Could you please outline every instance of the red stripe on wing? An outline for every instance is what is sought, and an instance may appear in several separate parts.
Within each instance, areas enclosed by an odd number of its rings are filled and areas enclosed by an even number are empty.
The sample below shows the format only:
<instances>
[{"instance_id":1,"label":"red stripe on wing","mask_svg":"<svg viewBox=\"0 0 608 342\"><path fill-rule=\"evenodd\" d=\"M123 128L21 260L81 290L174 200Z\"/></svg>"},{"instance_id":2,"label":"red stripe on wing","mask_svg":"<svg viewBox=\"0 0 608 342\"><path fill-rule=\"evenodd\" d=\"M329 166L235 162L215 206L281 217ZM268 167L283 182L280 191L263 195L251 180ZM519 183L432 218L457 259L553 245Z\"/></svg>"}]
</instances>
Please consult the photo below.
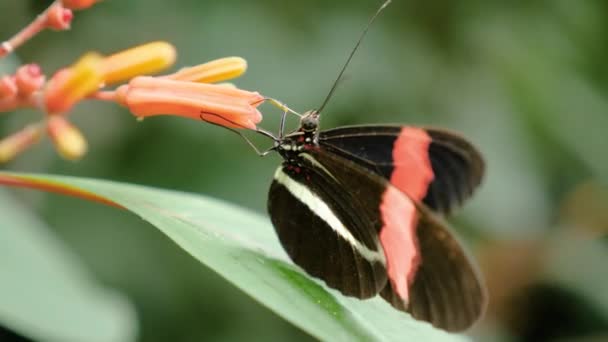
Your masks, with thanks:
<instances>
[{"instance_id":1,"label":"red stripe on wing","mask_svg":"<svg viewBox=\"0 0 608 342\"><path fill-rule=\"evenodd\" d=\"M382 219L384 224L380 233L380 240L384 250L387 263L387 273L393 287L398 295L405 301L409 303L409 288L413 281L420 262L420 256L416 234L416 227L418 222L417 211L415 206L411 199L421 201L427 193L428 188L434 177L428 151L431 139L425 130L409 127L404 127L395 141L393 148L393 155L394 169L391 175L390 182L395 187L388 187L382 197L380 208Z\"/></svg>"},{"instance_id":2,"label":"red stripe on wing","mask_svg":"<svg viewBox=\"0 0 608 342\"><path fill-rule=\"evenodd\" d=\"M395 188L389 186L383 194L380 208L383 224L384 224L380 232L380 241L383 247L386 259L386 264L388 277L394 290L404 301L409 302L409 289L414 279L415 274L420 262L420 257L417 238L415 231L418 220L416 207L411 200Z\"/></svg>"},{"instance_id":3,"label":"red stripe on wing","mask_svg":"<svg viewBox=\"0 0 608 342\"><path fill-rule=\"evenodd\" d=\"M429 155L429 147L432 140L425 130L411 127L404 127L395 141L392 154L393 156L394 169L389 180L393 185L413 199L417 201L421 201L427 193L429 185L433 180L434 176Z\"/></svg>"}]
</instances>

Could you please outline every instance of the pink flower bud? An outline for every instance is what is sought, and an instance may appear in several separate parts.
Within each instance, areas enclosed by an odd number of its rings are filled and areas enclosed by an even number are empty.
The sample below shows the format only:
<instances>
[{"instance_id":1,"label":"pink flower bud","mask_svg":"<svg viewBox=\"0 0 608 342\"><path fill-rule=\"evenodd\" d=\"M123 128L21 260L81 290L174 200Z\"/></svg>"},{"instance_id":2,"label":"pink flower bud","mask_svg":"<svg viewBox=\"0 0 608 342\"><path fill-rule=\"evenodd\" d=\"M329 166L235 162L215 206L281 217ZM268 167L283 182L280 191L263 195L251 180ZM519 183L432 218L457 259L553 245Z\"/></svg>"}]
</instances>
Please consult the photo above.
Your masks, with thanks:
<instances>
[{"instance_id":1,"label":"pink flower bud","mask_svg":"<svg viewBox=\"0 0 608 342\"><path fill-rule=\"evenodd\" d=\"M70 25L73 18L73 14L71 10L63 7L59 2L49 8L46 14L46 25L50 28L56 30L66 30L70 28Z\"/></svg>"},{"instance_id":2,"label":"pink flower bud","mask_svg":"<svg viewBox=\"0 0 608 342\"><path fill-rule=\"evenodd\" d=\"M45 82L45 77L42 73L40 67L36 64L28 64L22 66L18 68L15 74L15 79L18 89L20 96L27 96L35 91L39 90L43 86Z\"/></svg>"}]
</instances>

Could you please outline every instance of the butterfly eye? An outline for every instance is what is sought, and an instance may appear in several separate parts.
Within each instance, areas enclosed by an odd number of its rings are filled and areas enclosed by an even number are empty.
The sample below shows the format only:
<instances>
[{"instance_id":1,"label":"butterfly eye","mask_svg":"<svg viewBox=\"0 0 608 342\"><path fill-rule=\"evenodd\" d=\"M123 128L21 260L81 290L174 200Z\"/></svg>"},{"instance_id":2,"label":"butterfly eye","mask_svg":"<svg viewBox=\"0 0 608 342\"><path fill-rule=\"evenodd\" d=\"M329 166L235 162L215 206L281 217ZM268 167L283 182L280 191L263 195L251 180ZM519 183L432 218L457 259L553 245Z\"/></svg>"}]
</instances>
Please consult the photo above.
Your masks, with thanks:
<instances>
[{"instance_id":1,"label":"butterfly eye","mask_svg":"<svg viewBox=\"0 0 608 342\"><path fill-rule=\"evenodd\" d=\"M318 115L316 112L312 111L311 112L307 112L302 118L300 123L301 129L301 130L309 132L312 131L316 130L318 127L319 120Z\"/></svg>"},{"instance_id":2,"label":"butterfly eye","mask_svg":"<svg viewBox=\"0 0 608 342\"><path fill-rule=\"evenodd\" d=\"M310 131L315 129L316 128L316 124L313 120L309 119L302 121L302 128L306 131Z\"/></svg>"}]
</instances>

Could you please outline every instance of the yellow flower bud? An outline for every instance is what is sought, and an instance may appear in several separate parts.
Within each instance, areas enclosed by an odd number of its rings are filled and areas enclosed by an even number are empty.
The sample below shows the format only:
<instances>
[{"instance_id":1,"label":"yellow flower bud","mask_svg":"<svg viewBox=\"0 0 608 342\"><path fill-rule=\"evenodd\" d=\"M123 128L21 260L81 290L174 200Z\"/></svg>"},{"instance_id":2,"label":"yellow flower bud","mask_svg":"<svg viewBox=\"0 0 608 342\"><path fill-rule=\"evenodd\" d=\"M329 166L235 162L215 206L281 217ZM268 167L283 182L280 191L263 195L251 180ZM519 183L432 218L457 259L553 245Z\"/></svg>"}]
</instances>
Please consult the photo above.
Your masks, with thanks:
<instances>
[{"instance_id":1,"label":"yellow flower bud","mask_svg":"<svg viewBox=\"0 0 608 342\"><path fill-rule=\"evenodd\" d=\"M237 57L226 57L195 66L183 68L173 74L166 76L168 78L175 80L196 82L205 83L214 83L229 80L241 76L247 69L247 62L243 58Z\"/></svg>"},{"instance_id":2,"label":"yellow flower bud","mask_svg":"<svg viewBox=\"0 0 608 342\"><path fill-rule=\"evenodd\" d=\"M55 146L59 154L64 158L70 160L76 160L81 158L86 152L88 148L87 143L80 131L68 121L64 116L56 115L51 115L47 122L47 131Z\"/></svg>"},{"instance_id":3,"label":"yellow flower bud","mask_svg":"<svg viewBox=\"0 0 608 342\"><path fill-rule=\"evenodd\" d=\"M149 75L165 69L173 64L176 58L176 50L170 43L158 41L160 42L153 42L122 51L105 58L103 63L104 71L104 80L106 85L113 84L127 80L140 75Z\"/></svg>"}]
</instances>

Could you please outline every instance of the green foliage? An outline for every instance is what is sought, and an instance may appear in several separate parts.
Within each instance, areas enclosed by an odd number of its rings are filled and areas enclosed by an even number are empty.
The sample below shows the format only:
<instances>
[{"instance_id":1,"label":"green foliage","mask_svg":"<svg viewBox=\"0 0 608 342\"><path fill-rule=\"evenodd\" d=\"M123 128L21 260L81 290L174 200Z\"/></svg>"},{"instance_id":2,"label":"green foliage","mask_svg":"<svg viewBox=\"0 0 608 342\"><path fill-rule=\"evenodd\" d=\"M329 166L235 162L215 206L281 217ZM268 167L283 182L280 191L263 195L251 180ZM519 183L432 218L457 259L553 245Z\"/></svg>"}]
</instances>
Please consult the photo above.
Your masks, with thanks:
<instances>
[{"instance_id":1,"label":"green foliage","mask_svg":"<svg viewBox=\"0 0 608 342\"><path fill-rule=\"evenodd\" d=\"M459 339L435 329L425 323L415 321L407 315L396 311L379 298L363 302L356 299L346 298L311 279L289 261L274 234L274 230L266 218L246 210L224 202L201 196L102 181L60 177L37 176L26 181L41 180L65 187L74 187L88 191L115 202L131 211L160 230L191 255L246 293L284 318L320 340L357 341L439 340L446 341ZM70 296L59 297L69 303ZM17 224L9 219L7 223Z\"/></svg>"},{"instance_id":2,"label":"green foliage","mask_svg":"<svg viewBox=\"0 0 608 342\"><path fill-rule=\"evenodd\" d=\"M0 218L0 324L26 337L43 341L88 341L109 342L130 341L134 339L137 329L136 317L131 303L123 296L99 284L76 256L50 232L48 227L33 215L29 210L12 199L8 192L2 189L0 193L0 207L2 211Z\"/></svg>"}]
</instances>

